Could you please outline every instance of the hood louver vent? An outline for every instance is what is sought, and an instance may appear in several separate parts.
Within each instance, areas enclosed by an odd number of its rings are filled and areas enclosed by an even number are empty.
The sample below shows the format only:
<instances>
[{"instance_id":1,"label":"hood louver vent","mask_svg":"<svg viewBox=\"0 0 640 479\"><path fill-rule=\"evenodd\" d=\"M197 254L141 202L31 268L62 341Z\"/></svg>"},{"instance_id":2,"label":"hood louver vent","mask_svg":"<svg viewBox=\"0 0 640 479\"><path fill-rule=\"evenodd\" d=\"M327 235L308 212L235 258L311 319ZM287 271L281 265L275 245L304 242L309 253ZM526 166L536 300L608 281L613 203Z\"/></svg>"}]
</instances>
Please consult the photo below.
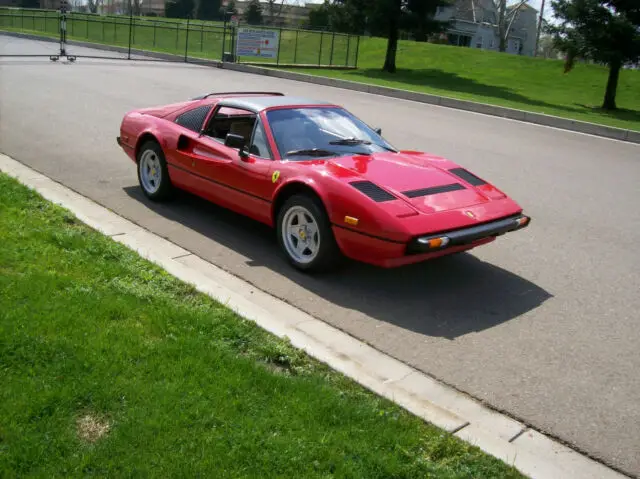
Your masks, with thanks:
<instances>
[{"instance_id":1,"label":"hood louver vent","mask_svg":"<svg viewBox=\"0 0 640 479\"><path fill-rule=\"evenodd\" d=\"M468 171L462 168L455 168L448 171L474 186L478 186L486 184L486 182L474 175Z\"/></svg>"},{"instance_id":2,"label":"hood louver vent","mask_svg":"<svg viewBox=\"0 0 640 479\"><path fill-rule=\"evenodd\" d=\"M457 182L452 184L444 185L434 187L412 190L402 192L402 194L410 198L414 198L432 195L435 194L449 192L458 190L465 189L465 187Z\"/></svg>"},{"instance_id":3,"label":"hood louver vent","mask_svg":"<svg viewBox=\"0 0 640 479\"><path fill-rule=\"evenodd\" d=\"M380 202L391 201L397 199L392 195L384 190L373 183L368 181L356 181L349 184L376 202Z\"/></svg>"}]
</instances>

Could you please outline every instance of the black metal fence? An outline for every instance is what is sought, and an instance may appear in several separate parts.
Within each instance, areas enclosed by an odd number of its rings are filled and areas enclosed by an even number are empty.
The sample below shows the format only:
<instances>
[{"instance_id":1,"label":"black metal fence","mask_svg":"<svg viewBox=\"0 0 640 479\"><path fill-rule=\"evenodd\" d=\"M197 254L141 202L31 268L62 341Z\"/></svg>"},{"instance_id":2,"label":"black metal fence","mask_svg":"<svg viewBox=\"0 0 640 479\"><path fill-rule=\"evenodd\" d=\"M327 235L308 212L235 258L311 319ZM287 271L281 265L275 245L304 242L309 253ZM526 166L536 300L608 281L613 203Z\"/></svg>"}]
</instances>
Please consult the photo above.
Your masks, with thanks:
<instances>
[{"instance_id":1,"label":"black metal fence","mask_svg":"<svg viewBox=\"0 0 640 479\"><path fill-rule=\"evenodd\" d=\"M189 62L189 58L233 61L243 63L300 67L357 68L360 36L333 32L245 25L234 25L230 23L200 21L196 20L122 15L106 15L72 12L66 14L66 24L67 40L76 40L131 49L173 54ZM23 32L56 38L60 35L60 12L51 10L0 8L0 30ZM252 29L254 36L265 36L277 39L277 46L272 43L268 49L273 55L258 54L242 44L248 37L242 31L247 28Z\"/></svg>"}]
</instances>

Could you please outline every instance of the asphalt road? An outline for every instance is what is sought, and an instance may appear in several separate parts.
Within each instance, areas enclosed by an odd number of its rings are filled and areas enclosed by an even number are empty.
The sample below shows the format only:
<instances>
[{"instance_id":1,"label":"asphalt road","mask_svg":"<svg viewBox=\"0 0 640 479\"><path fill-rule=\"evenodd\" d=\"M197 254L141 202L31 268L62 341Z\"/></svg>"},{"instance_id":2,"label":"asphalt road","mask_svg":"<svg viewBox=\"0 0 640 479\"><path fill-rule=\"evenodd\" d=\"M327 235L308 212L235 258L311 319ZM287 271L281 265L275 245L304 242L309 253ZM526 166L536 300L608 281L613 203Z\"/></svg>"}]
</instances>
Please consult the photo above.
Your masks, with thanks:
<instances>
[{"instance_id":1,"label":"asphalt road","mask_svg":"<svg viewBox=\"0 0 640 479\"><path fill-rule=\"evenodd\" d=\"M189 65L79 59L75 64L51 63L46 59L0 59L0 150L252 283L372 345L635 476L640 476L640 243L640 146L454 110L307 84ZM426 150L452 159L491 180L515 198L534 219L529 228L467 254L395 270L383 270L356 264L330 277L315 278L296 273L280 257L273 233L264 227L186 194L170 205L154 205L144 200L137 185L135 168L115 143L121 117L128 109L177 101L208 91L265 89L331 100L340 103L370 123L382 127L386 138L398 147ZM0 36L0 53L51 52L53 45ZM86 50L71 48L78 55Z\"/></svg>"}]
</instances>

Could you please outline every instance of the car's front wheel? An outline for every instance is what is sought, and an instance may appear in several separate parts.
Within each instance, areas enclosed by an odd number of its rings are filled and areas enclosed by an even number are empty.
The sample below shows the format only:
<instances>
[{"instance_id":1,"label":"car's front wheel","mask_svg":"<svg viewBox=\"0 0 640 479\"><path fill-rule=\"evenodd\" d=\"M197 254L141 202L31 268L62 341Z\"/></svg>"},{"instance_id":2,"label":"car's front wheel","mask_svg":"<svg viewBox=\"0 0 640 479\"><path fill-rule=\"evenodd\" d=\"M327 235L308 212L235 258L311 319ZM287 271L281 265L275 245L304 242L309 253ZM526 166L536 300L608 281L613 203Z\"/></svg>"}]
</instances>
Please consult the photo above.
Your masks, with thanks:
<instances>
[{"instance_id":1,"label":"car's front wheel","mask_svg":"<svg viewBox=\"0 0 640 479\"><path fill-rule=\"evenodd\" d=\"M311 272L327 271L336 267L342 258L341 253L335 239L327 216L323 207L317 199L305 194L297 194L287 199L285 203L279 212L277 222L277 234L279 243L289 262L299 270Z\"/></svg>"},{"instance_id":2,"label":"car's front wheel","mask_svg":"<svg viewBox=\"0 0 640 479\"><path fill-rule=\"evenodd\" d=\"M168 172L166 161L162 149L158 143L154 141L147 141L141 147L138 154L138 159L137 166L139 183L145 195L150 199L156 201L160 201L168 198L172 192L172 187Z\"/></svg>"}]
</instances>

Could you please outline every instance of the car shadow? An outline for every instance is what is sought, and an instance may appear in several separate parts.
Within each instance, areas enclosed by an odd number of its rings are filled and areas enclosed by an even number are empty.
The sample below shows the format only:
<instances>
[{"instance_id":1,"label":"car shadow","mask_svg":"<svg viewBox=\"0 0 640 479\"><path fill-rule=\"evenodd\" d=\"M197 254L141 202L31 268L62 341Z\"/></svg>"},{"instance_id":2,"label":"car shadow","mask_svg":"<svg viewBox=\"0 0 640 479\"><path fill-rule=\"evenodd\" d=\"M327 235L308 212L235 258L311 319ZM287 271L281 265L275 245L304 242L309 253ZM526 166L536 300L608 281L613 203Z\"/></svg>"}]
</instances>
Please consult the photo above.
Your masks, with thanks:
<instances>
[{"instance_id":1,"label":"car shadow","mask_svg":"<svg viewBox=\"0 0 640 479\"><path fill-rule=\"evenodd\" d=\"M481 331L513 319L539 306L552 296L548 292L529 281L467 253L463 253L397 269L384 269L350 261L338 271L316 276L304 274L289 266L280 251L273 230L267 226L225 209L185 192L179 192L173 201L165 203L153 203L146 198L137 186L123 188L127 195L168 220L182 225L250 259L248 266L265 267L324 299L343 308L359 311L375 319L424 335L451 339L473 332Z\"/></svg>"}]
</instances>

